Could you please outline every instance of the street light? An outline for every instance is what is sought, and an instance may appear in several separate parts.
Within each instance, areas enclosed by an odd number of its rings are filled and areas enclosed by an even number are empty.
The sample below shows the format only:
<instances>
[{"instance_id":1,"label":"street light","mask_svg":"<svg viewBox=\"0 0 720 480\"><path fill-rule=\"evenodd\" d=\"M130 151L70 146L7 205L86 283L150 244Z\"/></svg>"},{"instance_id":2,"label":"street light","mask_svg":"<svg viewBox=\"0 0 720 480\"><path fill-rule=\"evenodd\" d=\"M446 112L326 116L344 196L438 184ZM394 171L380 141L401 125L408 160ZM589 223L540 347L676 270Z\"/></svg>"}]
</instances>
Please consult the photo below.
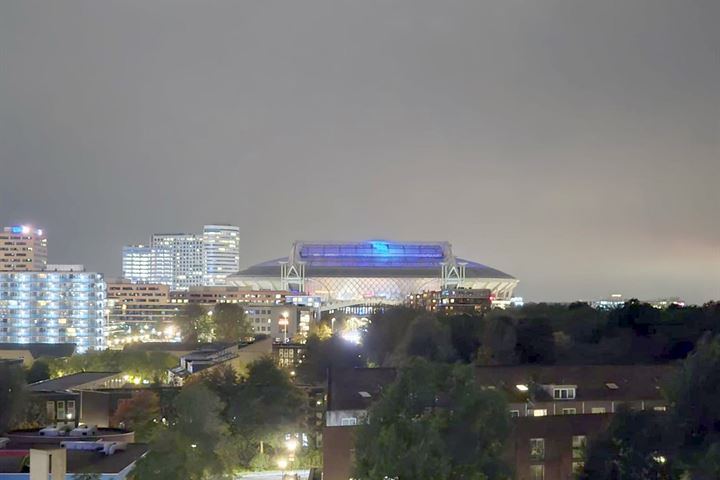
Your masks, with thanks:
<instances>
[{"instance_id":1,"label":"street light","mask_svg":"<svg viewBox=\"0 0 720 480\"><path fill-rule=\"evenodd\" d=\"M287 311L283 311L285 312L282 312L282 317L278 322L279 325L284 327L284 336L283 340L285 344L288 340L287 335L288 337L289 314Z\"/></svg>"},{"instance_id":2,"label":"street light","mask_svg":"<svg viewBox=\"0 0 720 480\"><path fill-rule=\"evenodd\" d=\"M285 479L285 470L288 466L288 462L285 458L281 458L277 460L277 464L280 470L282 471L281 478Z\"/></svg>"}]
</instances>

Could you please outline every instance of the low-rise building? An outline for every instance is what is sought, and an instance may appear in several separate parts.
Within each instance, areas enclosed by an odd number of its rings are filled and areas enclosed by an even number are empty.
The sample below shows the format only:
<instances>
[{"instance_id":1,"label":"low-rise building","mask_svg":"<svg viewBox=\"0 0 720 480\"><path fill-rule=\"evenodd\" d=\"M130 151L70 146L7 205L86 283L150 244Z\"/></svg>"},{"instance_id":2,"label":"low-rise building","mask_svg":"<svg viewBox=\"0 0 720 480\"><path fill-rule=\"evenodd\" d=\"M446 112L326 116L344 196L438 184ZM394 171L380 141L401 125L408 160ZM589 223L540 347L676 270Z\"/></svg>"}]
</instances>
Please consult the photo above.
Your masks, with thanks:
<instances>
[{"instance_id":1,"label":"low-rise building","mask_svg":"<svg viewBox=\"0 0 720 480\"><path fill-rule=\"evenodd\" d=\"M107 281L108 309L109 346L120 347L125 344L135 341L155 341L176 339L177 332L174 321L181 309L181 305L170 302L169 286L160 284L135 284L125 281Z\"/></svg>"},{"instance_id":2,"label":"low-rise building","mask_svg":"<svg viewBox=\"0 0 720 480\"><path fill-rule=\"evenodd\" d=\"M474 315L483 314L492 308L494 297L490 289L449 288L438 291L427 291L415 294L409 296L407 302L409 306L446 315L463 314L467 314Z\"/></svg>"},{"instance_id":3,"label":"low-rise building","mask_svg":"<svg viewBox=\"0 0 720 480\"><path fill-rule=\"evenodd\" d=\"M505 393L508 403L508 413L514 424L513 432L507 444L507 460L514 466L517 480L569 479L582 465L581 452L586 442L591 440L607 426L613 413L621 406L639 410L662 412L667 408L659 387L675 369L667 365L613 365L609 366L517 366L477 367L476 380L481 386ZM324 476L325 480L346 480L350 479L354 428L367 421L368 409L381 395L383 388L393 382L396 376L396 369L379 368L375 369L349 369L331 372L328 381L328 399L323 436Z\"/></svg>"}]
</instances>

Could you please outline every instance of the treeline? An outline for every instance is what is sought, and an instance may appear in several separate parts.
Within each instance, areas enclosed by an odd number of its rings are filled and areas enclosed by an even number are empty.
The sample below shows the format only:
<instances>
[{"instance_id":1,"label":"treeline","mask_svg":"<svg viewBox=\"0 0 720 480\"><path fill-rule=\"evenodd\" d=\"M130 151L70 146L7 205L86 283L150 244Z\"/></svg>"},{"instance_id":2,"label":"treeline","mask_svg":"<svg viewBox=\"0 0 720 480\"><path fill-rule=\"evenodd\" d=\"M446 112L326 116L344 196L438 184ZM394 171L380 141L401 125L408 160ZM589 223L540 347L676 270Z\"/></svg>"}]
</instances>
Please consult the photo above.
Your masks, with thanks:
<instances>
[{"instance_id":1,"label":"treeline","mask_svg":"<svg viewBox=\"0 0 720 480\"><path fill-rule=\"evenodd\" d=\"M166 379L168 370L178 365L178 358L166 352L148 352L129 349L130 350L114 350L92 351L82 354L73 355L69 357L53 358L42 357L36 360L27 372L28 384L50 378L54 378L81 372L121 372L131 377L131 381L137 380L146 384L151 383L160 383Z\"/></svg>"},{"instance_id":2,"label":"treeline","mask_svg":"<svg viewBox=\"0 0 720 480\"><path fill-rule=\"evenodd\" d=\"M209 477L235 474L241 471L276 469L278 459L294 457L293 468L320 467L320 451L302 444L301 432L307 431L304 421L306 417L306 397L292 382L287 373L276 367L271 359L267 358L250 364L245 375L240 375L230 367L221 367L201 374L184 385L173 399L160 399L150 390L138 393L118 408L114 421L138 432L141 440L150 442L150 451L137 465L134 475L137 480L168 478L204 479ZM297 446L297 451L289 452L287 446L290 438ZM162 405L165 401L173 407L163 412Z\"/></svg>"},{"instance_id":3,"label":"treeline","mask_svg":"<svg viewBox=\"0 0 720 480\"><path fill-rule=\"evenodd\" d=\"M709 339L703 339L682 364L680 369L663 390L669 406L668 411L661 413L656 412L621 410L615 415L609 428L601 437L590 443L586 456L584 472L579 476L579 480L614 480L629 479L652 480L715 480L720 478L720 336Z\"/></svg>"},{"instance_id":4,"label":"treeline","mask_svg":"<svg viewBox=\"0 0 720 480\"><path fill-rule=\"evenodd\" d=\"M596 364L655 363L683 359L692 351L703 336L720 334L720 304L712 303L696 307L670 307L662 310L632 299L620 308L608 311L597 310L584 303L565 305L536 304L509 310L494 310L483 316L460 315L441 317L406 308L393 308L374 316L365 336L362 349L368 364L382 366L397 364L407 357L418 356L433 360L454 361L487 365L514 364Z\"/></svg>"}]
</instances>

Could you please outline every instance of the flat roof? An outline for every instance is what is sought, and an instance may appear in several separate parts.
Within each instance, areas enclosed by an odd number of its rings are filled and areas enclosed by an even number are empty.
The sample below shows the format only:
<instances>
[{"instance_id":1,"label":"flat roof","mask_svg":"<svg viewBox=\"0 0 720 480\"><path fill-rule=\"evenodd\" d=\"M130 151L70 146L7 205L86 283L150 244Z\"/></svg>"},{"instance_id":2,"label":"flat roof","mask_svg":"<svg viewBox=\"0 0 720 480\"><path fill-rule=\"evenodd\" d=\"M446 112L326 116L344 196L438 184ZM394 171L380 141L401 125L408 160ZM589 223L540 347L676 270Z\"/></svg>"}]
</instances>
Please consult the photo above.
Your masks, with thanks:
<instances>
[{"instance_id":1,"label":"flat roof","mask_svg":"<svg viewBox=\"0 0 720 480\"><path fill-rule=\"evenodd\" d=\"M117 474L141 458L149 449L148 444L134 443L127 445L126 451L119 451L109 456L98 452L71 450L67 450L67 472L71 474L87 473L110 474ZM20 449L17 456L0 456L0 473L23 473L23 461L25 454ZM12 450L12 446L8 446L7 450ZM28 450L25 446L22 450ZM43 445L37 448L42 449Z\"/></svg>"}]
</instances>

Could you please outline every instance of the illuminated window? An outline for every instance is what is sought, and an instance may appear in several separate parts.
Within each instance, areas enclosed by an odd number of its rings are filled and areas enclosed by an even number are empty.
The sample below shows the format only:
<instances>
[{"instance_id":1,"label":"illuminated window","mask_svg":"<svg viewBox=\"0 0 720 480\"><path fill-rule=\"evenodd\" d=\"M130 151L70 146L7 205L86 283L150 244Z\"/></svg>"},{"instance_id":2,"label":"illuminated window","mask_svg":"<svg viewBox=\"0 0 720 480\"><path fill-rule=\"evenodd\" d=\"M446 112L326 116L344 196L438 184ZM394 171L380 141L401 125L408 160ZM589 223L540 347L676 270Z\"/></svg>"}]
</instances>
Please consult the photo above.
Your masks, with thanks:
<instances>
[{"instance_id":1,"label":"illuminated window","mask_svg":"<svg viewBox=\"0 0 720 480\"><path fill-rule=\"evenodd\" d=\"M345 417L347 418L342 418L341 423L342 426L352 426L357 425L357 418L355 417Z\"/></svg>"},{"instance_id":2,"label":"illuminated window","mask_svg":"<svg viewBox=\"0 0 720 480\"><path fill-rule=\"evenodd\" d=\"M563 408L562 410L562 414L565 415L573 415L577 413L576 410L576 408Z\"/></svg>"},{"instance_id":3,"label":"illuminated window","mask_svg":"<svg viewBox=\"0 0 720 480\"><path fill-rule=\"evenodd\" d=\"M554 388L553 393L554 398L560 400L570 399L574 399L576 395L575 396L576 391L575 387L561 387L559 388Z\"/></svg>"},{"instance_id":4,"label":"illuminated window","mask_svg":"<svg viewBox=\"0 0 720 480\"><path fill-rule=\"evenodd\" d=\"M547 409L534 409L531 411L532 415L533 416L538 417L543 416L547 416Z\"/></svg>"},{"instance_id":5,"label":"illuminated window","mask_svg":"<svg viewBox=\"0 0 720 480\"><path fill-rule=\"evenodd\" d=\"M65 419L65 414L66 416L65 409L65 401L57 401L57 407L56 411L58 420L59 419Z\"/></svg>"},{"instance_id":6,"label":"illuminated window","mask_svg":"<svg viewBox=\"0 0 720 480\"><path fill-rule=\"evenodd\" d=\"M540 460L544 459L545 449L545 445L544 438L530 438L530 455L532 459L536 460Z\"/></svg>"},{"instance_id":7,"label":"illuminated window","mask_svg":"<svg viewBox=\"0 0 720 480\"><path fill-rule=\"evenodd\" d=\"M510 410L510 417L512 418L516 418L520 416L520 414L519 410Z\"/></svg>"},{"instance_id":8,"label":"illuminated window","mask_svg":"<svg viewBox=\"0 0 720 480\"><path fill-rule=\"evenodd\" d=\"M531 465L530 468L530 480L544 480L544 466L542 465Z\"/></svg>"},{"instance_id":9,"label":"illuminated window","mask_svg":"<svg viewBox=\"0 0 720 480\"><path fill-rule=\"evenodd\" d=\"M572 458L575 460L581 459L580 460L584 459L584 455L586 444L586 436L582 435L576 435L572 437Z\"/></svg>"},{"instance_id":10,"label":"illuminated window","mask_svg":"<svg viewBox=\"0 0 720 480\"><path fill-rule=\"evenodd\" d=\"M592 407L591 409L591 413L594 414L602 414L606 413L606 408L604 407Z\"/></svg>"}]
</instances>

